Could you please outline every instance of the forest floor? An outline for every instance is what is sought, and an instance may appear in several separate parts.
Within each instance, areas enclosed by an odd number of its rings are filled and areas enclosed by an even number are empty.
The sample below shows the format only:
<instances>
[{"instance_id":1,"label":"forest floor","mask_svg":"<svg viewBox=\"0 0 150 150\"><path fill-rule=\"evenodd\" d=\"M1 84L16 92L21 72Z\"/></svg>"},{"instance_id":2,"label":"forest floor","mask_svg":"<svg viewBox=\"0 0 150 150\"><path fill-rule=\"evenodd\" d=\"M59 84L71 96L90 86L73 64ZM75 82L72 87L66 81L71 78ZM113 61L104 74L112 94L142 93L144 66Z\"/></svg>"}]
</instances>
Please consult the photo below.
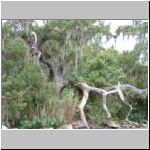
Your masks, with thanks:
<instances>
[{"instance_id":1,"label":"forest floor","mask_svg":"<svg viewBox=\"0 0 150 150\"><path fill-rule=\"evenodd\" d=\"M113 121L109 121L105 123L97 124L91 124L89 123L90 130L91 129L148 129L148 121L145 120L143 123L131 122L133 123L129 122L131 123L126 122L122 125L121 125L117 122ZM84 125L81 120L75 120L77 121L73 121L72 123L64 125L58 128L59 129L87 129ZM6 126L2 125L2 129L9 129ZM46 129L55 129L53 128L43 128ZM18 129L16 128L11 128L14 129Z\"/></svg>"},{"instance_id":2,"label":"forest floor","mask_svg":"<svg viewBox=\"0 0 150 150\"><path fill-rule=\"evenodd\" d=\"M134 124L130 123L127 123L123 125L120 125L113 121L110 122L101 124L89 124L91 130L92 129L148 129L148 121L145 122L140 124L141 123L132 123ZM72 122L72 128L75 129L86 129L81 121L76 121Z\"/></svg>"}]
</instances>

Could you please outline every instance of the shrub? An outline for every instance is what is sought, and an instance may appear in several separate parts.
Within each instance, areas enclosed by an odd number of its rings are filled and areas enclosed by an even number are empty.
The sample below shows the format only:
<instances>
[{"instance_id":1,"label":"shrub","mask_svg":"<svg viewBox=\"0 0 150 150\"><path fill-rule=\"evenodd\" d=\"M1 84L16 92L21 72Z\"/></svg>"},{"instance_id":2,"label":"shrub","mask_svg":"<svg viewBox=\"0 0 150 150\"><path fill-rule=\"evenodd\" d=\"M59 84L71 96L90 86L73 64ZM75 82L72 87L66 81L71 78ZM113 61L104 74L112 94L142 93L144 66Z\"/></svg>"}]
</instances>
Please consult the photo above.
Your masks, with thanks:
<instances>
[{"instance_id":1,"label":"shrub","mask_svg":"<svg viewBox=\"0 0 150 150\"><path fill-rule=\"evenodd\" d=\"M56 129L57 128L64 124L64 120L60 118L56 117L47 117L43 116L39 117L35 116L32 120L24 120L20 121L19 128L32 129L36 129L47 128L51 128L51 127Z\"/></svg>"}]
</instances>

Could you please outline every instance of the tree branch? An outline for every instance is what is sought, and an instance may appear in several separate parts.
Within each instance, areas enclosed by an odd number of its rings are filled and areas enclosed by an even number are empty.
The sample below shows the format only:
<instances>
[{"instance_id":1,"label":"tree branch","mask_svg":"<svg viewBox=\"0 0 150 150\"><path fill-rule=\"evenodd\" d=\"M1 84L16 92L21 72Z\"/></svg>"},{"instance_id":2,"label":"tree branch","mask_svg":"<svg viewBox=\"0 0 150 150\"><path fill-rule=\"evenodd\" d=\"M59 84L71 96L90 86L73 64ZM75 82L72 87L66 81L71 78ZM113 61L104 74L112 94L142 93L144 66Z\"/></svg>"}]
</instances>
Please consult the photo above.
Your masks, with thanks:
<instances>
[{"instance_id":1,"label":"tree branch","mask_svg":"<svg viewBox=\"0 0 150 150\"><path fill-rule=\"evenodd\" d=\"M122 91L124 89L129 89L133 91L135 93L139 95L146 96L148 93L147 89L139 89L129 84L123 84L117 83L119 84L111 87L99 88L89 86L85 83L80 82L75 85L77 87L81 90L82 90L83 94L83 95L80 106L79 109L80 107L80 113L81 119L83 122L85 126L85 127L89 128L89 126L88 126L84 112L84 107L87 102L87 101L89 97L89 93L91 92L95 92L99 94L102 94L103 98L102 99L103 108L106 112L108 118L112 117L111 116L110 112L108 110L106 103L106 96L110 94L116 93L120 96L119 97L124 104L128 106L129 106L130 109L127 115L126 114L126 119L124 119L128 121L128 117L129 117L131 113L133 108L132 107L126 100Z\"/></svg>"}]
</instances>

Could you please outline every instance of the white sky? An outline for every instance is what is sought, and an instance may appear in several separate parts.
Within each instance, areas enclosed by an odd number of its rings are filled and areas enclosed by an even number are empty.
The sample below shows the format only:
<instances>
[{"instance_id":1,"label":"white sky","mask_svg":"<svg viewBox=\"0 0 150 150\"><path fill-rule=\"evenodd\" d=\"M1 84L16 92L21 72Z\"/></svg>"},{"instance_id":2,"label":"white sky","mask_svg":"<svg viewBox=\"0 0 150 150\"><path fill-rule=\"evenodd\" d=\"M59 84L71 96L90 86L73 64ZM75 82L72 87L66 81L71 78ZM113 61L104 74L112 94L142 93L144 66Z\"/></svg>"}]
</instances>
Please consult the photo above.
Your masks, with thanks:
<instances>
[{"instance_id":1,"label":"white sky","mask_svg":"<svg viewBox=\"0 0 150 150\"><path fill-rule=\"evenodd\" d=\"M115 44L115 40L113 39L110 40L106 43L104 45L105 48L112 46L112 45L116 47L115 48L119 51L129 50L133 50L134 47L136 42L135 38L131 37L128 39L129 38L124 38L124 40L122 35L121 35L117 38L116 42L116 46ZM115 31L118 27L119 26L128 25L132 25L132 20L107 20L106 19L105 24L110 24L110 31L113 32L111 33L115 35Z\"/></svg>"}]
</instances>

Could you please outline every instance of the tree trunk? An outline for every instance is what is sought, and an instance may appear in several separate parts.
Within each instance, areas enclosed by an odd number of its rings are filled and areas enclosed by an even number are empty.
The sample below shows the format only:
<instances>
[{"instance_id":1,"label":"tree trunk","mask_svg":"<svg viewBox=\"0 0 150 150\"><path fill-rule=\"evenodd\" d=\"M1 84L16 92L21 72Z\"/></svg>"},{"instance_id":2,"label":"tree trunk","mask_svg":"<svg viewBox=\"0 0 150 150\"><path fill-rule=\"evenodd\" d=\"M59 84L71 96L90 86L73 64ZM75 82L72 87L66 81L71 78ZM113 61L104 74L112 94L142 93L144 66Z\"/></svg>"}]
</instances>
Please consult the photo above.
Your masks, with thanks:
<instances>
[{"instance_id":1,"label":"tree trunk","mask_svg":"<svg viewBox=\"0 0 150 150\"><path fill-rule=\"evenodd\" d=\"M31 32L33 33L32 36L34 36L34 41L32 38L29 42L30 37L24 36L23 38L27 43L29 46L32 52L33 50L31 49L35 48L33 49L40 53L41 53L40 57L38 58L38 55L33 55L36 57L40 60L37 60L46 65L47 65L48 69L49 69L48 80L48 81L55 82L56 84L57 94L59 95L61 90L66 84L67 83L64 79L64 78L66 71L65 72L67 65L67 64L60 62L56 62L52 59L51 58L47 59L43 54L41 50L41 46L48 40L50 39L46 36L41 37L43 38L38 39L36 34L35 32Z\"/></svg>"},{"instance_id":2,"label":"tree trunk","mask_svg":"<svg viewBox=\"0 0 150 150\"><path fill-rule=\"evenodd\" d=\"M77 72L78 68L78 49L76 45L75 50L75 69Z\"/></svg>"}]
</instances>

